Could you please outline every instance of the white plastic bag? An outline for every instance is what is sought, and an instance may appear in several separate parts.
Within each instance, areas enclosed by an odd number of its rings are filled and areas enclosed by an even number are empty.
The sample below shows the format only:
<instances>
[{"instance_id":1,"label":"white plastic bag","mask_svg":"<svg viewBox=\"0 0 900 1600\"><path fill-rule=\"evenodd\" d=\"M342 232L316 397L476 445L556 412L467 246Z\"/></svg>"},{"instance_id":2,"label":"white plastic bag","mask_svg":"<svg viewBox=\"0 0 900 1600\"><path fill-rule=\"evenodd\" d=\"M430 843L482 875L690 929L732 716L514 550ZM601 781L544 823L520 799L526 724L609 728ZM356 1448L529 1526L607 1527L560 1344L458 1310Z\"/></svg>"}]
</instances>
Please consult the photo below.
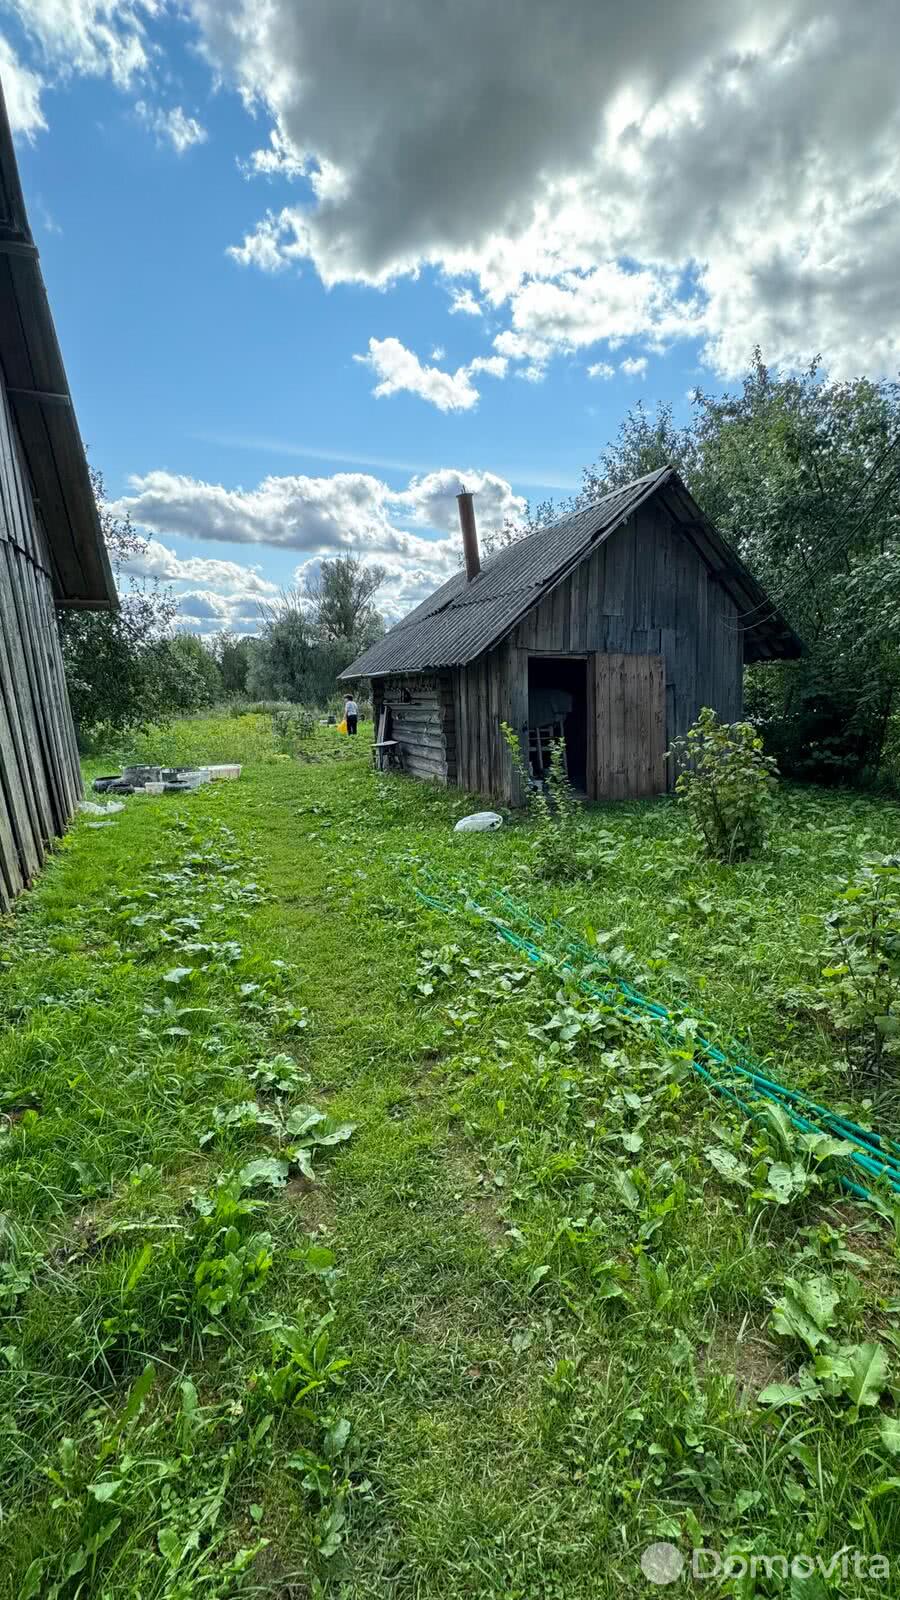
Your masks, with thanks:
<instances>
[{"instance_id":1,"label":"white plastic bag","mask_svg":"<svg viewBox=\"0 0 900 1600\"><path fill-rule=\"evenodd\" d=\"M469 815L456 822L454 832L482 831L491 831L502 827L502 816L496 812L486 811Z\"/></svg>"}]
</instances>

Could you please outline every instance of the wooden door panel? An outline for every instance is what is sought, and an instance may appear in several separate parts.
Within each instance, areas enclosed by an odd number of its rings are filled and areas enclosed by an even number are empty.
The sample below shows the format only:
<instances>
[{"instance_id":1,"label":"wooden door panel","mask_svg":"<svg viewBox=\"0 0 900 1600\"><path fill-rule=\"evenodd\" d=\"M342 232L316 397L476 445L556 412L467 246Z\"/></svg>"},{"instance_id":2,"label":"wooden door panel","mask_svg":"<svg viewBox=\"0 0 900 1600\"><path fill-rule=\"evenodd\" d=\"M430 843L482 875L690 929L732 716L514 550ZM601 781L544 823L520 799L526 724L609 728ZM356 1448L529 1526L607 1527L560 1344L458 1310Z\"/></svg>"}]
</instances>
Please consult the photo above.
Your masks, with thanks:
<instances>
[{"instance_id":1,"label":"wooden door panel","mask_svg":"<svg viewBox=\"0 0 900 1600\"><path fill-rule=\"evenodd\" d=\"M663 656L650 654L597 653L593 656L592 737L593 752L591 798L628 799L664 792L666 785L665 750L666 746L665 665Z\"/></svg>"}]
</instances>

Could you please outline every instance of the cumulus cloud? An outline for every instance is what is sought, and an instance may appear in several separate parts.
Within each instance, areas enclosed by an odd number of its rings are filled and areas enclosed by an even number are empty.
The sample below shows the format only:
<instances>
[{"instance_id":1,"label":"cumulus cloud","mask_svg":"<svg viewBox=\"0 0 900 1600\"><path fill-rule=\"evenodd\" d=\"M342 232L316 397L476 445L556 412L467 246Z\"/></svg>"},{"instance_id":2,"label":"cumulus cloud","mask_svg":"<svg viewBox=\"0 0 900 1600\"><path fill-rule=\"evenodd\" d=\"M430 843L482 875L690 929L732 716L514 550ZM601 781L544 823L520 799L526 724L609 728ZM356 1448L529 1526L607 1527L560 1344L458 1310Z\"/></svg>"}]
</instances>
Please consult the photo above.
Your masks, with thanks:
<instances>
[{"instance_id":1,"label":"cumulus cloud","mask_svg":"<svg viewBox=\"0 0 900 1600\"><path fill-rule=\"evenodd\" d=\"M587 369L587 374L589 378L607 381L613 378L615 374L615 368L609 363L603 361L599 361L589 365Z\"/></svg>"},{"instance_id":2,"label":"cumulus cloud","mask_svg":"<svg viewBox=\"0 0 900 1600\"><path fill-rule=\"evenodd\" d=\"M375 602L389 621L397 620L461 566L461 553L456 496L464 487L475 493L478 525L485 534L524 517L525 502L500 475L473 469L445 468L412 477L404 489L393 489L381 480L363 473L337 474L330 478L271 477L252 490L235 489L161 472L132 479L132 492L113 506L118 513L129 511L137 524L157 534L295 549L305 557L294 571L297 584L322 557L354 551L384 566L387 574ZM155 536L126 569L138 576L156 577L174 585L181 628L208 634L226 627L237 632L256 632L264 605L278 594L278 586L261 576L258 567L216 558L180 557Z\"/></svg>"},{"instance_id":3,"label":"cumulus cloud","mask_svg":"<svg viewBox=\"0 0 900 1600\"><path fill-rule=\"evenodd\" d=\"M354 360L371 368L379 380L372 391L376 397L386 397L402 392L414 393L444 412L469 410L478 403L478 391L471 382L468 368L461 367L451 374L435 366L423 365L416 355L394 337L381 340L370 337L368 354L354 356Z\"/></svg>"},{"instance_id":4,"label":"cumulus cloud","mask_svg":"<svg viewBox=\"0 0 900 1600\"><path fill-rule=\"evenodd\" d=\"M193 145L205 142L208 137L207 131L196 118L189 116L181 106L166 108L151 105L140 99L135 105L135 111L140 120L152 131L160 142L168 141L180 156Z\"/></svg>"},{"instance_id":5,"label":"cumulus cloud","mask_svg":"<svg viewBox=\"0 0 900 1600\"><path fill-rule=\"evenodd\" d=\"M267 478L254 489L233 488L159 471L131 479L131 492L113 505L114 512L130 512L136 524L155 535L293 549L304 555L297 577L321 557L353 552L387 567L387 577L377 603L391 619L399 616L445 580L462 563L456 496L464 488L475 493L478 524L483 533L498 531L506 521L521 521L526 505L502 476L481 470L444 468L412 477L404 489L394 489L376 477L362 473L339 473L327 478L292 476ZM139 575L154 576L176 585L182 613L211 624L213 612L197 610L200 595L215 610L216 626L236 627L239 620L258 617L260 606L277 593L276 585L261 577L257 568L226 560L178 556L155 536L129 569Z\"/></svg>"},{"instance_id":6,"label":"cumulus cloud","mask_svg":"<svg viewBox=\"0 0 900 1600\"><path fill-rule=\"evenodd\" d=\"M473 376L482 373L500 379L507 375L508 357L498 354L486 357L477 357L451 374L438 367L423 365L416 355L395 338L380 340L371 338L367 354L354 356L355 361L371 368L379 380L372 392L378 398L405 392L415 394L443 412L470 410L478 403L479 391L471 381ZM441 346L432 350L432 361L443 359L445 352Z\"/></svg>"},{"instance_id":7,"label":"cumulus cloud","mask_svg":"<svg viewBox=\"0 0 900 1600\"><path fill-rule=\"evenodd\" d=\"M273 128L270 132L268 145L254 150L248 160L238 162L239 167L246 177L261 176L267 177L280 176L291 178L297 178L306 174L306 162L297 156L284 141L277 128Z\"/></svg>"},{"instance_id":8,"label":"cumulus cloud","mask_svg":"<svg viewBox=\"0 0 900 1600\"><path fill-rule=\"evenodd\" d=\"M451 290L451 297L450 314L463 314L478 317L483 315L482 308L474 296L470 288L457 288Z\"/></svg>"},{"instance_id":9,"label":"cumulus cloud","mask_svg":"<svg viewBox=\"0 0 900 1600\"><path fill-rule=\"evenodd\" d=\"M176 605L176 627L205 634L226 629L236 632L257 632L264 607L279 595L279 586L262 576L258 567L221 559L194 556L183 558L157 538L150 538L145 547L123 563L123 571L128 577L156 579L172 589Z\"/></svg>"},{"instance_id":10,"label":"cumulus cloud","mask_svg":"<svg viewBox=\"0 0 900 1600\"><path fill-rule=\"evenodd\" d=\"M646 373L648 366L648 361L646 357L633 357L624 359L620 364L620 369L627 377L642 376Z\"/></svg>"},{"instance_id":11,"label":"cumulus cloud","mask_svg":"<svg viewBox=\"0 0 900 1600\"><path fill-rule=\"evenodd\" d=\"M146 25L164 11L165 0L12 0L11 7L36 49L60 77L75 73L84 75L109 76L121 88L125 88L148 69L153 52L146 33Z\"/></svg>"},{"instance_id":12,"label":"cumulus cloud","mask_svg":"<svg viewBox=\"0 0 900 1600\"><path fill-rule=\"evenodd\" d=\"M257 566L249 566L226 560L198 557L181 558L168 547L152 537L143 549L131 557L124 565L125 571L136 576L153 578L167 583L206 587L227 595L238 596L247 595L262 599L274 597L278 592L278 586L262 576Z\"/></svg>"},{"instance_id":13,"label":"cumulus cloud","mask_svg":"<svg viewBox=\"0 0 900 1600\"><path fill-rule=\"evenodd\" d=\"M821 348L833 373L892 371L900 356L895 264L900 248L900 106L896 90L900 11L894 0L869 0L853 8L834 0L732 0L636 0L626 9L607 0L572 0L563 19L536 0L487 9L479 0L448 0L422 28L419 0L358 7L354 0L267 0L192 0L208 56L253 105L268 108L279 150L309 175L311 199L263 220L235 254L262 267L309 258L326 284L358 281L382 285L431 263L452 286L452 310L471 313L488 303L521 343L520 361L535 374L553 353L637 338L657 350L680 338L701 338L707 361L724 374L740 369L757 339L771 360L797 365Z\"/></svg>"},{"instance_id":14,"label":"cumulus cloud","mask_svg":"<svg viewBox=\"0 0 900 1600\"><path fill-rule=\"evenodd\" d=\"M40 99L43 82L39 75L24 66L4 36L0 35L0 77L12 132L31 140L46 127Z\"/></svg>"}]
</instances>

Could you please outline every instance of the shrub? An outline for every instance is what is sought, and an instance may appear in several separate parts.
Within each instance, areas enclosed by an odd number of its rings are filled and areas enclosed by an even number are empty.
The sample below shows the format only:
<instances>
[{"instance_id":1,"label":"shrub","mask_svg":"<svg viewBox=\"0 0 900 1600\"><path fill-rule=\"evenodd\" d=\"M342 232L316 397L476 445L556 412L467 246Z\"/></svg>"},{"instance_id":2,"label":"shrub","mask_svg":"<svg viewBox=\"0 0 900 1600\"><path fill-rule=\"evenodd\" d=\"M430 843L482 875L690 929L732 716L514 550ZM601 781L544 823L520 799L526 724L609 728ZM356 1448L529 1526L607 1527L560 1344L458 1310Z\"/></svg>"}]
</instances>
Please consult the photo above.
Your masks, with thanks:
<instances>
[{"instance_id":1,"label":"shrub","mask_svg":"<svg viewBox=\"0 0 900 1600\"><path fill-rule=\"evenodd\" d=\"M850 1078L872 1077L879 1087L886 1072L900 1065L900 855L868 861L840 893L836 907L824 918L828 933L827 964L822 971L823 991L829 1001L833 1024L843 1038Z\"/></svg>"},{"instance_id":2,"label":"shrub","mask_svg":"<svg viewBox=\"0 0 900 1600\"><path fill-rule=\"evenodd\" d=\"M705 706L685 738L674 741L667 758L687 764L677 777L676 792L685 806L709 856L728 863L747 858L763 848L779 773L774 759L763 753L762 739L750 723L721 724L713 710Z\"/></svg>"},{"instance_id":3,"label":"shrub","mask_svg":"<svg viewBox=\"0 0 900 1600\"><path fill-rule=\"evenodd\" d=\"M286 705L275 709L272 713L272 722L273 736L283 753L295 754L301 745L315 733L317 722L315 714L306 707Z\"/></svg>"}]
</instances>

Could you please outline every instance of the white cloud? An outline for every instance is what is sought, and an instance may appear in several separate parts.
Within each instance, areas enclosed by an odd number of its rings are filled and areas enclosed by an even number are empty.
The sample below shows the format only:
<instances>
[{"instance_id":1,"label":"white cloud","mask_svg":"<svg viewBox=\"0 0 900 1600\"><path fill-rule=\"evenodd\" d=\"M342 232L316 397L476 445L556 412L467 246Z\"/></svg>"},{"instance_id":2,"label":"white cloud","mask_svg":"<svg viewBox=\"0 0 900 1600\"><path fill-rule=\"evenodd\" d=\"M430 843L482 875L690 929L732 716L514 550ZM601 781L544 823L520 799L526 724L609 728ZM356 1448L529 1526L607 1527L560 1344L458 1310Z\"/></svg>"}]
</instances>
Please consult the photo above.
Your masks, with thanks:
<instances>
[{"instance_id":1,"label":"white cloud","mask_svg":"<svg viewBox=\"0 0 900 1600\"><path fill-rule=\"evenodd\" d=\"M470 374L482 372L501 379L506 376L508 365L507 357L500 355L485 357L476 357L468 365L468 370Z\"/></svg>"},{"instance_id":2,"label":"white cloud","mask_svg":"<svg viewBox=\"0 0 900 1600\"><path fill-rule=\"evenodd\" d=\"M294 263L299 263L308 253L303 228L297 224L296 214L288 207L277 214L269 211L253 230L245 235L241 244L228 247L226 253L242 267L254 266L265 272L274 273L282 271Z\"/></svg>"},{"instance_id":3,"label":"white cloud","mask_svg":"<svg viewBox=\"0 0 900 1600\"><path fill-rule=\"evenodd\" d=\"M216 558L194 557L183 558L157 539L151 537L144 549L123 564L124 575L139 579L157 579L172 589L177 608L176 627L206 634L225 628L238 632L257 632L262 611L280 592L278 585L263 577L258 567Z\"/></svg>"},{"instance_id":4,"label":"white cloud","mask_svg":"<svg viewBox=\"0 0 900 1600\"><path fill-rule=\"evenodd\" d=\"M436 543L399 525L404 523L444 535L457 529L456 495L465 487L478 495L478 517L491 530L524 512L524 503L504 478L490 472L446 468L411 478L405 490L395 490L374 476L360 472L337 473L329 477L269 476L254 489L231 488L160 470L130 479L131 491L113 504L117 513L129 512L137 524L155 534L302 550L310 554L330 554L356 550L374 556L394 555L433 562ZM186 562L153 542L148 559L156 576L187 579L195 585L213 577L192 558ZM248 581L238 564L215 562L210 567L238 574L245 587ZM214 586L222 587L220 572Z\"/></svg>"},{"instance_id":5,"label":"white cloud","mask_svg":"<svg viewBox=\"0 0 900 1600\"><path fill-rule=\"evenodd\" d=\"M261 576L258 566L249 567L239 563L220 559L197 557L179 558L176 553L156 539L150 539L144 549L125 563L124 570L136 576L156 578L164 582L212 588L223 594L235 596L249 595L262 599L278 595L278 586Z\"/></svg>"},{"instance_id":6,"label":"white cloud","mask_svg":"<svg viewBox=\"0 0 900 1600\"><path fill-rule=\"evenodd\" d=\"M602 361L598 361L587 366L587 374L589 378L607 381L613 378L615 374L615 368L609 363Z\"/></svg>"},{"instance_id":7,"label":"white cloud","mask_svg":"<svg viewBox=\"0 0 900 1600\"><path fill-rule=\"evenodd\" d=\"M187 115L181 105L166 109L140 100L135 103L135 111L140 120L153 132L159 141L168 140L180 156L193 145L205 142L208 137L207 131L196 118Z\"/></svg>"},{"instance_id":8,"label":"white cloud","mask_svg":"<svg viewBox=\"0 0 900 1600\"><path fill-rule=\"evenodd\" d=\"M40 98L43 82L39 75L24 66L4 36L0 35L0 77L12 132L32 141L38 132L45 130L47 125L42 110Z\"/></svg>"},{"instance_id":9,"label":"white cloud","mask_svg":"<svg viewBox=\"0 0 900 1600\"><path fill-rule=\"evenodd\" d=\"M156 535L293 549L305 555L297 574L323 556L354 552L388 567L388 577L378 602L387 615L395 618L434 589L462 564L456 496L464 487L475 493L478 526L485 534L524 517L525 502L502 476L481 470L444 468L411 478L404 489L394 490L381 480L365 473L338 473L329 478L269 477L253 489L233 488L159 471L131 479L131 492L113 505L118 513L130 512L136 524ZM215 558L179 557L156 537L129 569L137 575L158 577L175 585L183 614L200 618L198 595L228 626L257 615L260 605L277 594L277 586L260 576L258 568Z\"/></svg>"},{"instance_id":10,"label":"white cloud","mask_svg":"<svg viewBox=\"0 0 900 1600\"><path fill-rule=\"evenodd\" d=\"M430 264L448 279L453 310L473 314L487 303L521 344L520 354L494 347L535 374L555 352L594 348L599 358L628 338L659 350L679 338L701 338L708 362L724 374L740 369L757 339L770 360L797 365L821 349L833 374L892 372L900 360L895 264L900 252L900 103L896 91L900 14L896 1L784 0L760 8L757 0L638 0L630 8L573 0L559 28L539 0L491 11L476 0L450 0L422 26L419 0L359 7L351 0L192 1L208 55L254 105L268 108L279 150L310 175L312 200L267 218L237 247L236 258L265 267L309 258L324 281L385 284Z\"/></svg>"},{"instance_id":11,"label":"white cloud","mask_svg":"<svg viewBox=\"0 0 900 1600\"><path fill-rule=\"evenodd\" d=\"M646 373L648 366L648 361L646 357L625 358L620 364L620 370L627 376L642 376Z\"/></svg>"},{"instance_id":12,"label":"white cloud","mask_svg":"<svg viewBox=\"0 0 900 1600\"><path fill-rule=\"evenodd\" d=\"M354 360L371 368L380 379L372 392L379 398L402 392L413 393L445 412L469 410L477 404L479 392L470 379L481 372L500 379L506 377L509 358L500 354L474 358L451 374L433 366L424 366L416 355L395 338L380 340L372 338L369 342L369 354L354 356ZM432 361L443 359L445 352L439 345L432 350Z\"/></svg>"},{"instance_id":13,"label":"white cloud","mask_svg":"<svg viewBox=\"0 0 900 1600\"><path fill-rule=\"evenodd\" d=\"M280 176L295 178L305 175L307 168L305 162L296 156L281 136L277 128L273 128L270 133L268 146L254 150L248 160L238 162L239 167L246 177L261 176L267 177Z\"/></svg>"},{"instance_id":14,"label":"white cloud","mask_svg":"<svg viewBox=\"0 0 900 1600\"><path fill-rule=\"evenodd\" d=\"M464 314L472 316L483 316L482 308L474 296L470 288L454 288L451 293L451 304L449 310L450 314Z\"/></svg>"},{"instance_id":15,"label":"white cloud","mask_svg":"<svg viewBox=\"0 0 900 1600\"><path fill-rule=\"evenodd\" d=\"M12 0L12 9L43 59L61 78L73 74L102 76L108 74L120 88L125 88L147 71L153 53L146 34L146 23L164 12L165 0Z\"/></svg>"},{"instance_id":16,"label":"white cloud","mask_svg":"<svg viewBox=\"0 0 900 1600\"><path fill-rule=\"evenodd\" d=\"M368 354L354 356L354 360L369 367L379 380L373 390L374 395L380 398L403 392L415 394L444 412L469 410L478 403L478 391L471 382L468 368L461 366L452 374L437 367L423 365L416 355L394 337L381 340L370 337Z\"/></svg>"}]
</instances>

